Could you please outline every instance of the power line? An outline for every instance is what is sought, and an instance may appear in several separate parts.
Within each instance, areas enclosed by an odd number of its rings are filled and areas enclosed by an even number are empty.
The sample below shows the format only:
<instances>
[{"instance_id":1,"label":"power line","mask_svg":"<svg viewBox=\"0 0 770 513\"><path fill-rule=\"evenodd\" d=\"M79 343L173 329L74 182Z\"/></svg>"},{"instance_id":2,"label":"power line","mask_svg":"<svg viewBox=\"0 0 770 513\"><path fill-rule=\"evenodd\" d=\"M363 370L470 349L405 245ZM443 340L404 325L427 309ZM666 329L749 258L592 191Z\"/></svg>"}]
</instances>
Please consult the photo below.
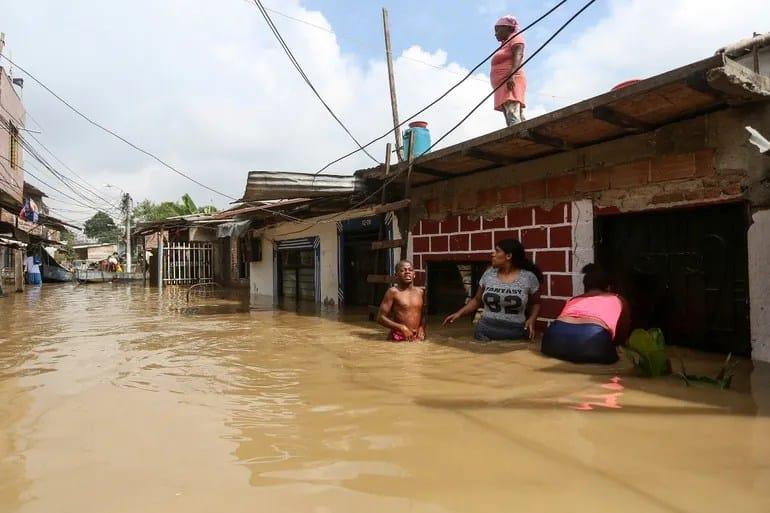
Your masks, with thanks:
<instances>
[{"instance_id":1,"label":"power line","mask_svg":"<svg viewBox=\"0 0 770 513\"><path fill-rule=\"evenodd\" d=\"M26 174L27 174L45 186L53 190L67 198L73 201L80 206L90 209L97 210L104 210L95 207L91 205L85 204L76 198L69 195L54 187L38 177L35 174L31 173L29 169L20 166L16 166L20 169ZM2 159L10 163L12 160L0 154L0 159Z\"/></svg>"},{"instance_id":2,"label":"power line","mask_svg":"<svg viewBox=\"0 0 770 513\"><path fill-rule=\"evenodd\" d=\"M64 176L53 168L45 159L41 157L31 145L22 137L17 133L16 134L12 133L10 125L6 125L6 123L1 123L0 126L19 141L23 147L31 157L45 167L49 172L83 201L87 203L89 208L100 209L104 207L95 206L92 200L73 188ZM75 185L80 185L75 182L74 181Z\"/></svg>"},{"instance_id":3,"label":"power line","mask_svg":"<svg viewBox=\"0 0 770 513\"><path fill-rule=\"evenodd\" d=\"M45 151L67 170L75 176L80 179L85 188L84 189L97 198L112 206L116 206L111 201L104 197L106 193L103 195L99 193L97 187L93 184L89 183L83 176L76 172L62 160L38 139L33 135L29 136Z\"/></svg>"},{"instance_id":4,"label":"power line","mask_svg":"<svg viewBox=\"0 0 770 513\"><path fill-rule=\"evenodd\" d=\"M474 67L460 80L437 98L414 114L404 120L396 127L389 128L384 134L376 138L363 146L366 147L392 134L394 128L400 127L432 107L447 96L469 78L500 49L499 48L519 35L522 34L540 22L566 3L567 0L562 0L538 18L519 31L513 34L496 49ZM361 150L354 150L326 164L315 173L316 176L333 165L355 154Z\"/></svg>"},{"instance_id":5,"label":"power line","mask_svg":"<svg viewBox=\"0 0 770 513\"><path fill-rule=\"evenodd\" d=\"M421 156L429 151L438 144L460 126L499 89L506 85L507 81L511 79L523 66L538 54L569 25L579 16L593 4L597 0L590 0L579 10L574 14L551 35L536 51L525 60L515 69L497 86L488 94L465 116L454 126L435 141Z\"/></svg>"},{"instance_id":6,"label":"power line","mask_svg":"<svg viewBox=\"0 0 770 513\"><path fill-rule=\"evenodd\" d=\"M89 117L79 110L66 100L53 91L34 75L10 59L5 55L0 53L0 57L4 59L17 68L71 110L86 121L136 150L150 157L168 169L194 183L205 189L231 200L236 200L236 198L216 190L206 185L176 168L153 153L141 147Z\"/></svg>"},{"instance_id":7,"label":"power line","mask_svg":"<svg viewBox=\"0 0 770 513\"><path fill-rule=\"evenodd\" d=\"M423 153L412 161L412 166L419 160L427 157L428 151L442 140L458 127L466 120L500 87L527 63L537 55L560 33L597 0L590 0L563 24L530 56L525 60L515 69L510 74L501 84L490 93L465 116L450 130L444 134ZM404 173L404 171L409 167L405 166L396 172L379 187L373 192L357 203L323 221L317 221L302 229L283 235L291 235L309 230L321 222L330 222L337 219L343 215L360 207L372 198L381 193L384 188Z\"/></svg>"},{"instance_id":8,"label":"power line","mask_svg":"<svg viewBox=\"0 0 770 513\"><path fill-rule=\"evenodd\" d=\"M455 130L463 123L489 98L494 94L496 90L505 85L508 80L526 64L537 55L560 33L597 0L590 0L563 24L531 55L526 59L515 69L491 92L487 95L465 116L454 126L437 140L419 156L413 160L412 165L425 158L429 151ZM352 209L357 208L379 193L389 184L404 172L406 167L400 170L387 180L374 192L355 205L350 208Z\"/></svg>"},{"instance_id":9,"label":"power line","mask_svg":"<svg viewBox=\"0 0 770 513\"><path fill-rule=\"evenodd\" d=\"M23 143L23 147L26 149L28 154L66 187L84 201L96 208L114 208L108 201L101 198L100 199L106 207L98 204L79 190L75 189L74 185L88 193L88 190L76 182L72 181L63 175L54 168L40 155L36 151L29 143Z\"/></svg>"},{"instance_id":10,"label":"power line","mask_svg":"<svg viewBox=\"0 0 770 513\"><path fill-rule=\"evenodd\" d=\"M90 188L85 187L73 180L72 183L88 193L109 205L115 207L110 202L100 195L79 175L70 168L40 141L34 135L30 134L33 139L51 155L73 174L81 178L82 181L87 184ZM55 176L62 175L52 169L52 166L43 160L27 140L19 134L14 135L21 143L31 156L37 160L52 172ZM0 107L16 122L21 125L25 124L21 120L17 118L0 103ZM81 194L77 194L88 201L92 201ZM10 126L5 129L10 132ZM74 189L68 186L74 193ZM58 179L63 182L62 178ZM38 124L38 126L43 127Z\"/></svg>"},{"instance_id":11,"label":"power line","mask_svg":"<svg viewBox=\"0 0 770 513\"><path fill-rule=\"evenodd\" d=\"M88 117L48 87L33 75L4 55L0 53L0 58L3 58L15 66L62 103L79 116L91 124L115 137L138 151L149 156L160 163L167 168L208 190L233 201L238 201L237 198L227 195L207 186L178 170L155 155L133 143ZM263 208L264 211L278 215L290 220L297 221L298 218L271 209ZM90 206L86 207L98 210L106 210ZM64 194L67 197L72 197Z\"/></svg>"},{"instance_id":12,"label":"power line","mask_svg":"<svg viewBox=\"0 0 770 513\"><path fill-rule=\"evenodd\" d=\"M262 3L261 0L254 0L254 4L256 5L266 22L271 31L276 38L289 59L304 81L334 119L357 145L360 151L362 151L379 165L380 162L368 152L360 143L323 98L304 71L273 22Z\"/></svg>"},{"instance_id":13,"label":"power line","mask_svg":"<svg viewBox=\"0 0 770 513\"><path fill-rule=\"evenodd\" d=\"M271 8L265 7L266 10L284 18L306 25L329 34L336 37L340 37L335 31L326 27L308 21L303 19L292 16L280 11ZM438 65L419 59L418 59L401 54L398 59L408 60L432 68L459 76L463 76L463 73L451 69L447 66ZM554 99L569 99L568 97L550 94L547 92L540 93L536 92L527 93ZM470 79L488 84L490 79L486 78L473 76ZM347 36L346 39L352 40L365 47L363 40ZM251 5L253 0L243 0Z\"/></svg>"},{"instance_id":14,"label":"power line","mask_svg":"<svg viewBox=\"0 0 770 513\"><path fill-rule=\"evenodd\" d=\"M80 179L88 187L85 187L72 180L73 183L90 194L111 207L117 209L118 207L98 193L93 185L88 183L84 178L73 170L32 134L29 134L42 148L69 171ZM22 138L20 134L16 134L17 139L22 140L22 144L34 158L40 162L40 160L36 153L29 143ZM20 125L24 125L24 122L14 116L4 105L0 104L0 106L8 115L12 119ZM42 131L43 129L42 125L35 120L35 122ZM31 114L26 110L26 115L33 119ZM47 168L52 166L42 162ZM83 199L85 197L79 194Z\"/></svg>"}]
</instances>

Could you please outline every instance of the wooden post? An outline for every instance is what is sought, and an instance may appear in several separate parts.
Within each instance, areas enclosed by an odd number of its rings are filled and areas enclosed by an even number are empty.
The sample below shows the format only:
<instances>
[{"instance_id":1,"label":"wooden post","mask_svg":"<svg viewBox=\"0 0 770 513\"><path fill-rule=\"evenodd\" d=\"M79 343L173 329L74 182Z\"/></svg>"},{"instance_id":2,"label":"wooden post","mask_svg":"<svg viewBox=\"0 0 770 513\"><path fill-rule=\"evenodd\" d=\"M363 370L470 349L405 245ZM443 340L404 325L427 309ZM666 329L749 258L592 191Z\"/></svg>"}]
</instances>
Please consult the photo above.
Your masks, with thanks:
<instances>
[{"instance_id":1,"label":"wooden post","mask_svg":"<svg viewBox=\"0 0 770 513\"><path fill-rule=\"evenodd\" d=\"M377 305L377 299L376 295L378 287L374 284L370 284L370 295L369 306L371 307L369 313L369 319L373 321L376 315L373 310L373 307ZM390 143L386 143L385 170L385 179L388 178L390 171L391 153L392 147ZM379 214L378 216L380 222L378 240L383 241L385 234L385 224L386 214ZM380 272L379 268L380 260L380 250L374 250L374 274L378 274ZM385 204L386 198L386 192L387 186L383 186L381 196L381 204ZM391 270L387 269L385 274L390 274Z\"/></svg>"},{"instance_id":2,"label":"wooden post","mask_svg":"<svg viewBox=\"0 0 770 513\"><path fill-rule=\"evenodd\" d=\"M407 174L404 187L404 199L409 199L411 188L411 177L413 169L415 133L414 131L409 131L409 142L408 163ZM407 258L407 251L409 235L409 226L411 209L406 209L405 211L401 211L400 221L400 229L403 225L401 232L401 236L403 243L401 247L400 256L402 260Z\"/></svg>"},{"instance_id":3,"label":"wooden post","mask_svg":"<svg viewBox=\"0 0 770 513\"><path fill-rule=\"evenodd\" d=\"M383 18L383 23L389 83L390 96L394 128L395 147L397 158L400 163L403 160L401 150L401 146L399 126L399 122L393 65L388 13L387 9L382 8Z\"/></svg>"},{"instance_id":4,"label":"wooden post","mask_svg":"<svg viewBox=\"0 0 770 513\"><path fill-rule=\"evenodd\" d=\"M17 249L14 249L15 278L15 292L24 292L24 284L23 261L23 254L21 248Z\"/></svg>"},{"instance_id":5,"label":"wooden post","mask_svg":"<svg viewBox=\"0 0 770 513\"><path fill-rule=\"evenodd\" d=\"M162 291L163 285L163 274L164 267L163 263L164 259L163 250L163 230L162 227L158 235L158 249L157 253L158 265L158 288L159 292Z\"/></svg>"}]
</instances>

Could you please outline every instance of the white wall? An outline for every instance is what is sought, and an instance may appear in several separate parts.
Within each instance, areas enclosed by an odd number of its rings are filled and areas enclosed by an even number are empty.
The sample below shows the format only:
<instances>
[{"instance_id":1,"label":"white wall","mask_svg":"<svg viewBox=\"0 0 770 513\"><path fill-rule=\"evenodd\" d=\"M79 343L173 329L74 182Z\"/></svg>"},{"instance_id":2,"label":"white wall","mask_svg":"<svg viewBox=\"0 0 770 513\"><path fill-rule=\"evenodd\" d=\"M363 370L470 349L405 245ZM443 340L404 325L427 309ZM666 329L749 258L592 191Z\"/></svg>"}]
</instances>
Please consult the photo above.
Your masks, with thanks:
<instances>
[{"instance_id":1,"label":"white wall","mask_svg":"<svg viewBox=\"0 0 770 513\"><path fill-rule=\"evenodd\" d=\"M753 222L748 231L748 253L749 257L748 266L749 272L750 318L752 353L752 359L770 362L770 275L768 269L770 269L770 209L754 213L752 217Z\"/></svg>"},{"instance_id":2,"label":"white wall","mask_svg":"<svg viewBox=\"0 0 770 513\"><path fill-rule=\"evenodd\" d=\"M321 302L328 305L337 305L339 277L338 268L338 247L337 222L354 218L372 216L371 209L360 209L341 216L324 216L299 222L286 222L256 231L254 236L262 238L262 262L251 262L250 273L250 295L255 296L273 296L273 276L275 271L273 263L273 242L319 236L320 246L320 294ZM397 226L394 220L394 239L399 237Z\"/></svg>"},{"instance_id":3,"label":"white wall","mask_svg":"<svg viewBox=\"0 0 770 513\"><path fill-rule=\"evenodd\" d=\"M311 237L319 237L320 243L320 296L322 302L337 304L338 270L337 265L338 251L337 230L335 222L313 224L312 220L300 223L283 223L257 232L262 241L262 261L250 263L250 293L254 295L273 296L274 271L273 250L275 241L288 240Z\"/></svg>"},{"instance_id":4,"label":"white wall","mask_svg":"<svg viewBox=\"0 0 770 513\"><path fill-rule=\"evenodd\" d=\"M217 240L217 234L216 229L205 227L191 227L189 230L189 236L188 238L190 242L212 242Z\"/></svg>"},{"instance_id":5,"label":"white wall","mask_svg":"<svg viewBox=\"0 0 770 513\"><path fill-rule=\"evenodd\" d=\"M595 262L594 233L594 222L593 201L589 199L585 199L572 202L571 207L571 217L573 226L572 235L572 269L573 295L580 295L583 291L583 276L580 271L585 265Z\"/></svg>"}]
</instances>

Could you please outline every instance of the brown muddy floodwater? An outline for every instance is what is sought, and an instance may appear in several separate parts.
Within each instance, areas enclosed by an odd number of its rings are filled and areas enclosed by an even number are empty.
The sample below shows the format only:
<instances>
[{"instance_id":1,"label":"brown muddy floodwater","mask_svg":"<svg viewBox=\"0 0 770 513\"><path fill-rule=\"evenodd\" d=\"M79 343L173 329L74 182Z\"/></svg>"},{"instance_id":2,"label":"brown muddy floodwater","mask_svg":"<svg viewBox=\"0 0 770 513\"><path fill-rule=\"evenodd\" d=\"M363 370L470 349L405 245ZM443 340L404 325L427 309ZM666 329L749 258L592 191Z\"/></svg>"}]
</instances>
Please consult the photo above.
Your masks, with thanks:
<instances>
[{"instance_id":1,"label":"brown muddy floodwater","mask_svg":"<svg viewBox=\"0 0 770 513\"><path fill-rule=\"evenodd\" d=\"M610 368L570 366L541 356L525 344L511 347L470 344L470 322L446 332L434 327L430 343L408 344L384 343L384 331L358 315L340 319L262 308L250 310L235 300L209 298L188 307L183 292L166 290L160 299L155 289L113 284L78 286L63 283L0 298L0 512L343 512L721 512L770 512L770 381L767 368L742 361L732 391L702 387L687 388L674 377L651 381L633 377L625 364ZM713 372L720 357L706 357L675 350L689 359L691 372Z\"/></svg>"}]
</instances>

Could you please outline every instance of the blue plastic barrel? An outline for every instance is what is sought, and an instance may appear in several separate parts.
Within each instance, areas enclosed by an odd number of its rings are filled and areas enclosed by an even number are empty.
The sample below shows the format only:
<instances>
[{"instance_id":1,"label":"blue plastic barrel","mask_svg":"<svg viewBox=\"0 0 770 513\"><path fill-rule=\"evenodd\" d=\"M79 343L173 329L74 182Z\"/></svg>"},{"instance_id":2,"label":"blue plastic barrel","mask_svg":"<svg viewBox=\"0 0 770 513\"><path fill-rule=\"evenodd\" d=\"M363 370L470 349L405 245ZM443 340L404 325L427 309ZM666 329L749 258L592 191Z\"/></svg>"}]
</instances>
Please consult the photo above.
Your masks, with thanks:
<instances>
[{"instance_id":1,"label":"blue plastic barrel","mask_svg":"<svg viewBox=\"0 0 770 513\"><path fill-rule=\"evenodd\" d=\"M427 122L419 121L415 121L410 123L409 124L409 128L403 132L403 156L404 160L408 160L409 156L409 143L410 133L414 133L414 158L424 153L430 148L431 144L430 132L427 128Z\"/></svg>"}]
</instances>

